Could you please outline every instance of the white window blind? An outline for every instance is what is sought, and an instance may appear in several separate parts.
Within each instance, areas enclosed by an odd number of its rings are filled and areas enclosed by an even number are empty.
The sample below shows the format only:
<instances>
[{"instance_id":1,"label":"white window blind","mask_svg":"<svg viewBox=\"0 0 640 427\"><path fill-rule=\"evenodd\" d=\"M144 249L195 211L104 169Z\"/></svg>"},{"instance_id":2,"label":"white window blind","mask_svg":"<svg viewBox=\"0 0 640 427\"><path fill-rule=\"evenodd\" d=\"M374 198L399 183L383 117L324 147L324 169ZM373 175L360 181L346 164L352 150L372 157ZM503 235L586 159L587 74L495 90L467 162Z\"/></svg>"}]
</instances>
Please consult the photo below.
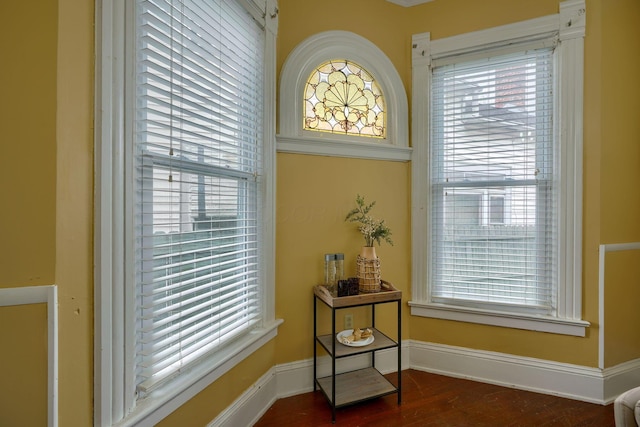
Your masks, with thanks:
<instances>
[{"instance_id":1,"label":"white window blind","mask_svg":"<svg viewBox=\"0 0 640 427\"><path fill-rule=\"evenodd\" d=\"M136 9L137 30L134 134L136 179L134 184L136 253L136 387L142 395L180 372L201 356L216 350L235 337L248 332L261 321L261 290L259 280L260 193L264 52L264 30L235 0L139 0Z\"/></svg>"},{"instance_id":2,"label":"white window blind","mask_svg":"<svg viewBox=\"0 0 640 427\"><path fill-rule=\"evenodd\" d=\"M435 61L432 73L430 178L431 186L431 299L435 302L485 308L508 305L549 314L554 310L556 296L558 236L557 173L553 126L554 47L515 50L512 45L509 50L494 55L477 53Z\"/></svg>"}]
</instances>

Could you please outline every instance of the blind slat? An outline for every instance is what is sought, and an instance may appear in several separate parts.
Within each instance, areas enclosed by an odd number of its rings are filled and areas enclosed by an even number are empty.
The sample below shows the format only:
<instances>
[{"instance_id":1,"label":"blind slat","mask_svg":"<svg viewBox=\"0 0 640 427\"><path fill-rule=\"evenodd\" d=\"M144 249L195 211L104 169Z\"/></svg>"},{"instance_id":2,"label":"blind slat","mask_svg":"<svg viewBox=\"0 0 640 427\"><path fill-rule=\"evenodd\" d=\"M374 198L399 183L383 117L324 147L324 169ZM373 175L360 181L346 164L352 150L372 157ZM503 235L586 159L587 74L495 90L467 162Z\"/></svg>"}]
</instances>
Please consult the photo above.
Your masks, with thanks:
<instances>
[{"instance_id":1,"label":"blind slat","mask_svg":"<svg viewBox=\"0 0 640 427\"><path fill-rule=\"evenodd\" d=\"M154 334L154 331L161 330L170 326L179 325L176 321L185 316L190 322L196 316L190 317L194 313L210 313L214 311L202 310L210 307L210 301L204 301L173 314L169 314L155 321L146 328L140 330L145 334ZM257 285L258 284L243 285L234 284L234 286L225 287L218 292L212 294L215 296L219 295L224 292L227 300L237 294L242 293L248 297L256 296L259 291ZM144 337L141 342L150 342L149 337ZM215 308L219 309L224 308L221 306Z\"/></svg>"},{"instance_id":2,"label":"blind slat","mask_svg":"<svg viewBox=\"0 0 640 427\"><path fill-rule=\"evenodd\" d=\"M251 309L253 306L243 304L243 299L256 301L257 291L249 292L243 289L225 296L225 303L217 305L215 310L209 305L201 304L190 309L190 313L184 312L185 316L180 314L172 315L170 320L160 325L156 325L151 331L145 331L141 341L143 345L143 353L152 353L154 349L162 348L172 343L178 345L181 341L174 332L180 332L181 335L189 335L189 327L200 328L210 322L217 323L221 323L221 319L225 319L228 311L240 311ZM185 320L181 320L181 317L185 317Z\"/></svg>"},{"instance_id":3,"label":"blind slat","mask_svg":"<svg viewBox=\"0 0 640 427\"><path fill-rule=\"evenodd\" d=\"M178 291L174 293L172 288L172 293L163 298L156 298L148 303L148 305L143 305L143 308L155 308L152 313L149 313L147 318L156 317L160 317L165 313L177 310L183 305L188 305L200 300L209 299L219 294L219 289L226 289L253 282L255 279L246 278L246 274L236 274L222 280L213 279L206 287L200 287L192 288L194 281L184 281L182 287L186 287L189 291ZM159 293L157 288L149 292L142 290L152 295ZM221 286L225 283L227 283L233 279L232 286ZM207 280L211 277L204 276L202 280ZM242 277L242 281L237 279Z\"/></svg>"},{"instance_id":4,"label":"blind slat","mask_svg":"<svg viewBox=\"0 0 640 427\"><path fill-rule=\"evenodd\" d=\"M555 171L556 148L552 146L553 134L553 47L479 58L476 52L473 57L463 56L442 59L436 62L433 71L431 174L432 195L431 230L433 269L432 298L437 301L483 304L509 304L538 309L553 307L554 279L557 269L554 243L557 238Z\"/></svg>"},{"instance_id":5,"label":"blind slat","mask_svg":"<svg viewBox=\"0 0 640 427\"><path fill-rule=\"evenodd\" d=\"M136 72L134 138L135 147L136 253L136 386L140 392L147 392L177 375L204 355L214 352L238 335L250 332L261 320L261 286L259 281L260 191L264 55L264 29L234 0L147 0L138 2L137 15Z\"/></svg>"}]
</instances>

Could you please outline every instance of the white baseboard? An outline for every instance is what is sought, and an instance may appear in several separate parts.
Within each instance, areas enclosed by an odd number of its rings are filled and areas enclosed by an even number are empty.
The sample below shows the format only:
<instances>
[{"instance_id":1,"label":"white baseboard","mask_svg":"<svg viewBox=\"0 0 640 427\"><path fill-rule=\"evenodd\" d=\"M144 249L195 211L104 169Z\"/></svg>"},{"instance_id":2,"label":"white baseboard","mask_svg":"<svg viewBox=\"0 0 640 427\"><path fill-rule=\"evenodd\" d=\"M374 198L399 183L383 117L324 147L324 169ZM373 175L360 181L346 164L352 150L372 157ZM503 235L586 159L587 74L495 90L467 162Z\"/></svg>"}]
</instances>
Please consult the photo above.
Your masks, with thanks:
<instances>
[{"instance_id":1,"label":"white baseboard","mask_svg":"<svg viewBox=\"0 0 640 427\"><path fill-rule=\"evenodd\" d=\"M454 377L462 378L514 388L559 396L595 403L603 403L603 376L599 369L500 353L413 341L411 347L411 368Z\"/></svg>"},{"instance_id":2,"label":"white baseboard","mask_svg":"<svg viewBox=\"0 0 640 427\"><path fill-rule=\"evenodd\" d=\"M596 368L493 352L414 341L410 343L411 368L454 377L465 378L497 385L564 397L597 404L609 404L621 393L640 384L640 359L603 370Z\"/></svg>"},{"instance_id":3,"label":"white baseboard","mask_svg":"<svg viewBox=\"0 0 640 427\"><path fill-rule=\"evenodd\" d=\"M604 383L603 387L604 403L610 403L618 396L624 392L632 388L640 386L640 359L636 359L608 368L604 368Z\"/></svg>"},{"instance_id":4,"label":"white baseboard","mask_svg":"<svg viewBox=\"0 0 640 427\"><path fill-rule=\"evenodd\" d=\"M276 366L275 369L277 377L277 398L282 398L304 393L308 392L313 390L313 359L306 359L306 360L294 362Z\"/></svg>"},{"instance_id":5,"label":"white baseboard","mask_svg":"<svg viewBox=\"0 0 640 427\"><path fill-rule=\"evenodd\" d=\"M260 418L278 398L276 386L277 382L276 373L276 367L270 369L264 375L212 421L206 427L217 427L250 426L256 423Z\"/></svg>"},{"instance_id":6,"label":"white baseboard","mask_svg":"<svg viewBox=\"0 0 640 427\"><path fill-rule=\"evenodd\" d=\"M640 359L632 361L603 370L595 368L493 352L408 340L402 343L402 369L414 369L453 377L462 378L518 389L553 395L599 404L609 404L621 393L640 384ZM213 421L207 427L215 427L245 425L253 425L277 399L313 391L313 358L274 366L239 398ZM395 372L397 368L396 349L377 352L376 367L383 373ZM338 372L366 367L370 363L368 354L340 360L335 367ZM329 375L331 371L331 360L327 355L318 359L318 377Z\"/></svg>"}]
</instances>

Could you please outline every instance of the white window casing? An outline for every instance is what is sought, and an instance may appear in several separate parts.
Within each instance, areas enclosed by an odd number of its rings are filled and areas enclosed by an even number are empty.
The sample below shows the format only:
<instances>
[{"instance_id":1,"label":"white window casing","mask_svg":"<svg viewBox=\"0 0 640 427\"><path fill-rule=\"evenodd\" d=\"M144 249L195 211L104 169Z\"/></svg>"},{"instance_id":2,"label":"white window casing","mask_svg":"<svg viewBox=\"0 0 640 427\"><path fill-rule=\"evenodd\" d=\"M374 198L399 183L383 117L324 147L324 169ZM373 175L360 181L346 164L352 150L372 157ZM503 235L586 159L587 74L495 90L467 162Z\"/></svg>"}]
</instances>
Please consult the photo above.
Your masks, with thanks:
<instances>
[{"instance_id":1,"label":"white window casing","mask_svg":"<svg viewBox=\"0 0 640 427\"><path fill-rule=\"evenodd\" d=\"M399 75L393 64L379 48L368 40L354 33L346 31L327 31L312 36L300 43L288 56L283 66L280 77L280 95L279 130L277 137L277 152L285 152L318 155L403 161L409 161L411 154L408 141L408 108L405 90ZM373 139L368 137L303 130L303 109L304 91L307 80L316 67L330 60L346 60L355 62L371 74L381 89L386 101L386 137L382 139Z\"/></svg>"},{"instance_id":2,"label":"white window casing","mask_svg":"<svg viewBox=\"0 0 640 427\"><path fill-rule=\"evenodd\" d=\"M413 35L412 84L413 89L412 120L413 149L412 158L412 249L413 255L411 313L415 315L580 336L584 336L589 323L581 319L582 271L582 183L583 50L586 14L583 0L561 2L559 14L433 41L428 33ZM435 297L433 258L429 223L435 220L433 216L436 199L430 196L433 173L430 169L436 159L431 157L433 127L438 124L424 119L433 117L431 109L434 67L456 62L458 57L468 61L488 57L490 52L494 56L555 44L554 63L553 139L556 156L555 163L548 166L555 171L559 183L555 209L558 240L554 271L555 278L552 299L553 309L539 312L519 305L501 304L466 304ZM490 225L484 216L488 213L486 201L462 214L464 219L477 211L478 219L472 221L480 225ZM481 201L480 194L474 200L471 195L474 191L470 183L464 182L461 200L468 204L473 200ZM517 209L517 204L511 204L506 196L503 209ZM496 181L496 188L510 189ZM496 180L499 175L497 170L491 179Z\"/></svg>"}]
</instances>

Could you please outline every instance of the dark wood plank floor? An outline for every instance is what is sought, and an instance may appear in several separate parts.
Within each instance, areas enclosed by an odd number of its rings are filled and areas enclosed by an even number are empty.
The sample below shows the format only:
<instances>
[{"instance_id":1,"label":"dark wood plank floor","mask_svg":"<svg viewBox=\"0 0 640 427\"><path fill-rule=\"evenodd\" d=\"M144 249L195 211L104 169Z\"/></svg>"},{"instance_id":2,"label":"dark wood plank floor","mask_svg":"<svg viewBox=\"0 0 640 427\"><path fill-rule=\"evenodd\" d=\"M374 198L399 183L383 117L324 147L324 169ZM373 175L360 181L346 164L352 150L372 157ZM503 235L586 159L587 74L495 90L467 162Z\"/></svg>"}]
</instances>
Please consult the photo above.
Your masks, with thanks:
<instances>
[{"instance_id":1,"label":"dark wood plank floor","mask_svg":"<svg viewBox=\"0 0 640 427\"><path fill-rule=\"evenodd\" d=\"M613 403L606 406L460 379L413 370L407 370L402 373L403 386L401 406L397 406L397 395L391 395L355 405L337 409L335 426L349 427L362 426L453 426L457 427L474 426L500 427L505 426L519 426L614 427ZM276 426L280 427L331 426L331 410L324 396L320 391L316 391L278 400L263 416L255 426L260 427ZM396 373L387 377L394 382Z\"/></svg>"}]
</instances>

